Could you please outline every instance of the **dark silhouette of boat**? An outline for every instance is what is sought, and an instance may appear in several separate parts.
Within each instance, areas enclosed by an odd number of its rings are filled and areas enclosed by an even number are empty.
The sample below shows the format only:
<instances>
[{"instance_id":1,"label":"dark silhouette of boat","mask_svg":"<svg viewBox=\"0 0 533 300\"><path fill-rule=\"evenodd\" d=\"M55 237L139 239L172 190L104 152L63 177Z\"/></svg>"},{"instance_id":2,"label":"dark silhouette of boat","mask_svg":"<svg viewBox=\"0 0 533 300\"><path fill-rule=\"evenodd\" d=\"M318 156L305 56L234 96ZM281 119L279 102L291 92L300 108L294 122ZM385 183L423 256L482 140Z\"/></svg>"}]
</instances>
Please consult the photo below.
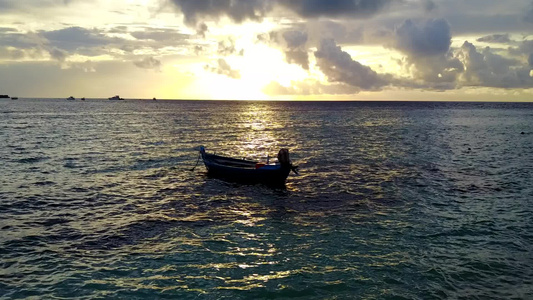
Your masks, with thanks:
<instances>
[{"instance_id":1,"label":"dark silhouette of boat","mask_svg":"<svg viewBox=\"0 0 533 300\"><path fill-rule=\"evenodd\" d=\"M12 100L18 100L18 97L11 97Z\"/></svg>"},{"instance_id":2,"label":"dark silhouette of boat","mask_svg":"<svg viewBox=\"0 0 533 300\"><path fill-rule=\"evenodd\" d=\"M269 185L283 185L291 170L297 174L297 167L293 166L289 158L289 151L286 149L281 149L278 154L278 163L274 164L265 164L250 160L238 159L205 153L205 149L202 145L200 148L200 154L202 158L209 175L210 176L234 182L247 183L252 184L261 183Z\"/></svg>"},{"instance_id":3,"label":"dark silhouette of boat","mask_svg":"<svg viewBox=\"0 0 533 300\"><path fill-rule=\"evenodd\" d=\"M7 95L0 95L0 98L11 98Z\"/></svg>"},{"instance_id":4,"label":"dark silhouette of boat","mask_svg":"<svg viewBox=\"0 0 533 300\"><path fill-rule=\"evenodd\" d=\"M109 100L124 100L124 99L119 97L119 95L114 96L107 99Z\"/></svg>"},{"instance_id":5,"label":"dark silhouette of boat","mask_svg":"<svg viewBox=\"0 0 533 300\"><path fill-rule=\"evenodd\" d=\"M157 99L155 97L151 100L156 101Z\"/></svg>"},{"instance_id":6,"label":"dark silhouette of boat","mask_svg":"<svg viewBox=\"0 0 533 300\"><path fill-rule=\"evenodd\" d=\"M84 101L86 100L85 97L82 97L81 100Z\"/></svg>"},{"instance_id":7,"label":"dark silhouette of boat","mask_svg":"<svg viewBox=\"0 0 533 300\"><path fill-rule=\"evenodd\" d=\"M76 99L72 96L71 96L66 99L68 100L74 100Z\"/></svg>"}]
</instances>

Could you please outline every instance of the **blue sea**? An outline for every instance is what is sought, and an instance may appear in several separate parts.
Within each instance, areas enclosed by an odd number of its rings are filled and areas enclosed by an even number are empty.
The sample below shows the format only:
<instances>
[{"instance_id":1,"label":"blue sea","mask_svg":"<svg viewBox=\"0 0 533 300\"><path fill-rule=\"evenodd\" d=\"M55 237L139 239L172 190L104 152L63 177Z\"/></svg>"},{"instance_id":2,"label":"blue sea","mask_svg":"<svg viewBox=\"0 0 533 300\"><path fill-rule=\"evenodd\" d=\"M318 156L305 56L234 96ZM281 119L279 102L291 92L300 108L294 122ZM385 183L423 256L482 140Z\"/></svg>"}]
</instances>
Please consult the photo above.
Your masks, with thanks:
<instances>
[{"instance_id":1,"label":"blue sea","mask_svg":"<svg viewBox=\"0 0 533 300\"><path fill-rule=\"evenodd\" d=\"M0 100L0 299L533 299L533 103L349 102L127 101L40 99ZM300 175L291 174L282 188L231 183L208 177L201 162L194 170L200 145L217 154L260 160L275 156L280 148L289 148L293 163L299 165Z\"/></svg>"}]
</instances>

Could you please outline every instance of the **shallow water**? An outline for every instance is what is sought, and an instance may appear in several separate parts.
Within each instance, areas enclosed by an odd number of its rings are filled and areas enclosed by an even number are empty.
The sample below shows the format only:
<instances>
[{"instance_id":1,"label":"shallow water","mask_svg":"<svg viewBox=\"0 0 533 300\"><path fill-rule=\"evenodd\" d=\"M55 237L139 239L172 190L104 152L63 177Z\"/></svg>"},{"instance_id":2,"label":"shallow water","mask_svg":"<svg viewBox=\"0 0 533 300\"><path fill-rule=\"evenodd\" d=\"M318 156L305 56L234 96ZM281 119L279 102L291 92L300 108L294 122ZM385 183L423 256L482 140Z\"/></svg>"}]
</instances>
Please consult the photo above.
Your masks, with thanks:
<instances>
[{"instance_id":1,"label":"shallow water","mask_svg":"<svg viewBox=\"0 0 533 300\"><path fill-rule=\"evenodd\" d=\"M533 298L533 203L533 104L469 103L316 102L86 101L24 99L0 101L0 299L78 298L173 299L368 299ZM300 176L290 175L285 188L275 189L259 185L241 185L208 178L202 165L191 171L197 160L196 146L203 145L219 154L263 160L275 156L280 147L290 148L292 161L300 166Z\"/></svg>"}]
</instances>

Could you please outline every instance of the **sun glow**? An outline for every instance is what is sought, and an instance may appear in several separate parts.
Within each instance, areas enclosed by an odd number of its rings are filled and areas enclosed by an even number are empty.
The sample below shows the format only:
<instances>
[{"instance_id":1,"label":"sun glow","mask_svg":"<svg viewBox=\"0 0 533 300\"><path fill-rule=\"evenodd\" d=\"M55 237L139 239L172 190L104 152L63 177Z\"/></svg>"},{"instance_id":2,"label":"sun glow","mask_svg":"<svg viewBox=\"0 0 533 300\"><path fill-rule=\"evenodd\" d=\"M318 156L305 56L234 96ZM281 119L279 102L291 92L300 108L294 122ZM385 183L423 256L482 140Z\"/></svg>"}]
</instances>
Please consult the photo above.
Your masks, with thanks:
<instances>
[{"instance_id":1,"label":"sun glow","mask_svg":"<svg viewBox=\"0 0 533 300\"><path fill-rule=\"evenodd\" d=\"M254 100L267 100L271 98L263 92L264 87L274 80L284 84L290 84L291 81L304 79L308 75L306 71L295 65L290 65L285 62L284 54L280 50L269 47L267 45L250 43L246 48L247 50L243 56L226 57L225 59L232 69L239 70L240 78L236 79L230 78L223 75L211 73L205 74L205 78L209 87L209 92L212 98L219 99Z\"/></svg>"}]
</instances>

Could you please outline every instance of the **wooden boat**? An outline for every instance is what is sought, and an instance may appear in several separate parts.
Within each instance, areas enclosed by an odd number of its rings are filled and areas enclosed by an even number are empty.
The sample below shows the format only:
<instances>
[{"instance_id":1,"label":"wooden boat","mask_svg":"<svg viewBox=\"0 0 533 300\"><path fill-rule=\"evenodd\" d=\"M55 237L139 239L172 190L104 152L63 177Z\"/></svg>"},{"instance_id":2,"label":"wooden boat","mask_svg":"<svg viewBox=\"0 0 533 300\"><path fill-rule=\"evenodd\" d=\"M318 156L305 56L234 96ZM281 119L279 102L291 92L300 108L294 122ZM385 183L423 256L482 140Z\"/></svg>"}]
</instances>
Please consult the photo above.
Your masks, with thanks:
<instances>
[{"instance_id":1,"label":"wooden boat","mask_svg":"<svg viewBox=\"0 0 533 300\"><path fill-rule=\"evenodd\" d=\"M289 151L286 149L281 149L278 154L278 164L265 164L250 160L238 159L211 154L207 154L203 145L200 149L200 153L206 168L209 176L223 179L234 182L249 183L251 184L260 183L271 185L283 185L291 170L297 174L297 167L293 166L289 158Z\"/></svg>"}]
</instances>

